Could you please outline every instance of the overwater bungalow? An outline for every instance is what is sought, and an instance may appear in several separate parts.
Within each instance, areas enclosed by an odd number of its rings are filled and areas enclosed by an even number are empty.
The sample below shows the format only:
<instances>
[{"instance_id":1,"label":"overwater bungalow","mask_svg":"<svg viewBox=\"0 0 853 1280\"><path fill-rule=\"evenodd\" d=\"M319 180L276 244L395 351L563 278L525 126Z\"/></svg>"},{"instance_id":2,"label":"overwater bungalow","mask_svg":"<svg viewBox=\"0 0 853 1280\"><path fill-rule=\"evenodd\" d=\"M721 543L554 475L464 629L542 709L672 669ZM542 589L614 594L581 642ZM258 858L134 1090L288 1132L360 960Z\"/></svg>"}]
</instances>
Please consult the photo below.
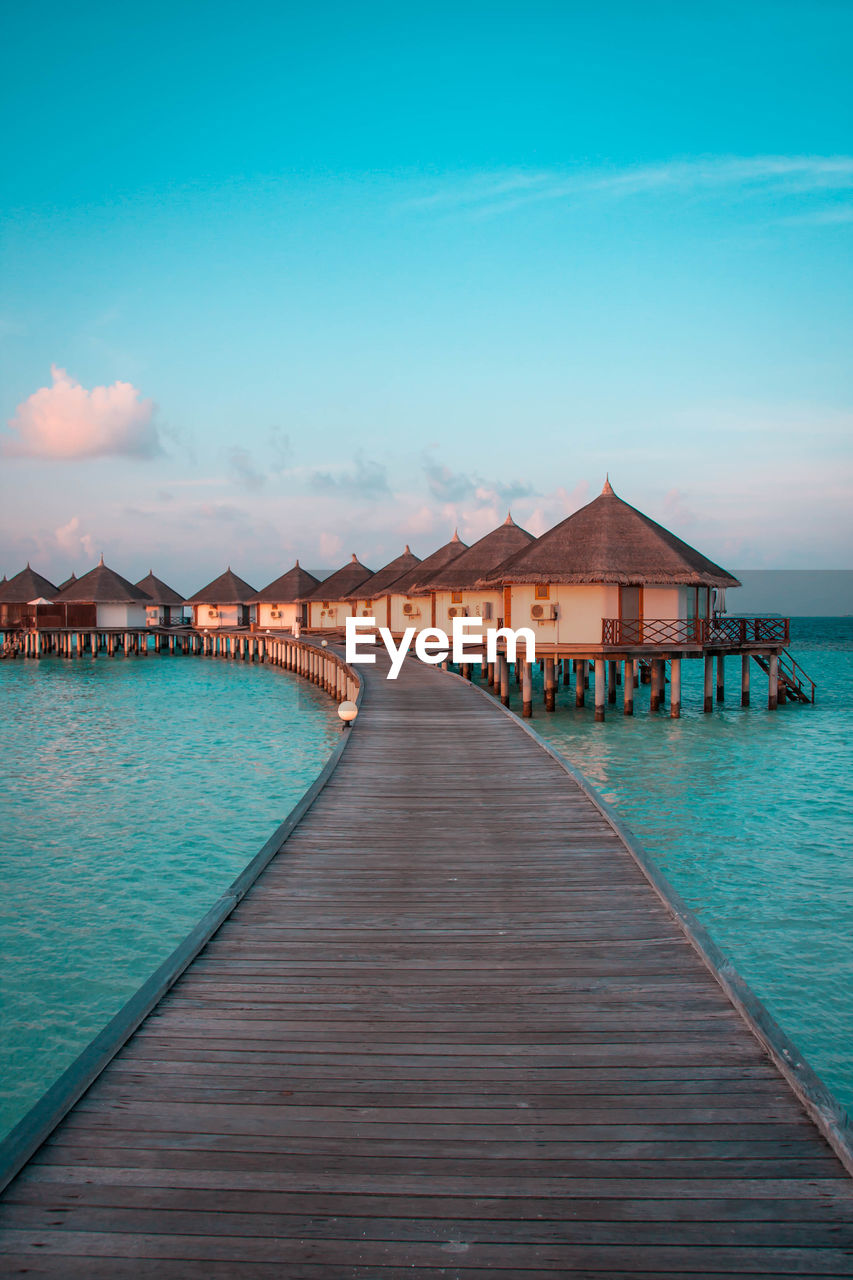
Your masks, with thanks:
<instances>
[{"instance_id":1,"label":"overwater bungalow","mask_svg":"<svg viewBox=\"0 0 853 1280\"><path fill-rule=\"evenodd\" d=\"M391 608L389 591L392 585L404 575L418 568L422 563L406 545L404 552L370 577L364 580L347 598L352 604L355 615L375 617L377 625L390 627Z\"/></svg>"},{"instance_id":2,"label":"overwater bungalow","mask_svg":"<svg viewBox=\"0 0 853 1280\"><path fill-rule=\"evenodd\" d=\"M458 537L458 532L454 532L453 538L414 566L394 582L388 592L389 612L390 619L388 626L394 635L401 635L407 627L414 625L418 629L432 625L431 608L422 597L415 594L416 588L461 555L469 547Z\"/></svg>"},{"instance_id":3,"label":"overwater bungalow","mask_svg":"<svg viewBox=\"0 0 853 1280\"><path fill-rule=\"evenodd\" d=\"M163 626L180 625L183 621L184 597L154 575L151 569L147 575L135 585L150 597L151 603L146 606L146 618L148 626Z\"/></svg>"},{"instance_id":4,"label":"overwater bungalow","mask_svg":"<svg viewBox=\"0 0 853 1280\"><path fill-rule=\"evenodd\" d=\"M194 626L200 630L246 627L250 625L251 613L251 603L257 596L257 590L235 574L229 565L225 572L184 602L192 607Z\"/></svg>"},{"instance_id":5,"label":"overwater bungalow","mask_svg":"<svg viewBox=\"0 0 853 1280\"><path fill-rule=\"evenodd\" d=\"M362 564L353 552L351 560L320 583L308 601L308 628L315 630L332 630L344 627L346 618L354 615L354 606L348 595L368 578L373 576L373 571Z\"/></svg>"},{"instance_id":6,"label":"overwater bungalow","mask_svg":"<svg viewBox=\"0 0 853 1280\"><path fill-rule=\"evenodd\" d=\"M308 601L320 584L320 580L301 567L298 558L293 567L272 582L254 597L253 603L256 609L256 624L259 629L286 630L293 631L294 627L304 627L307 623Z\"/></svg>"},{"instance_id":7,"label":"overwater bungalow","mask_svg":"<svg viewBox=\"0 0 853 1280\"><path fill-rule=\"evenodd\" d=\"M40 621L48 619L53 622L54 616L63 612L52 607L53 600L61 590L42 575L33 570L28 562L24 569L0 586L0 630L13 629L33 626L37 613ZM41 599L52 603L36 605L32 603ZM58 621L53 625L62 625Z\"/></svg>"},{"instance_id":8,"label":"overwater bungalow","mask_svg":"<svg viewBox=\"0 0 853 1280\"><path fill-rule=\"evenodd\" d=\"M150 597L141 589L104 564L102 555L97 566L62 590L55 598L55 606L64 606L63 626L72 629L127 629L145 627L147 619L146 610L151 603Z\"/></svg>"},{"instance_id":9,"label":"overwater bungalow","mask_svg":"<svg viewBox=\"0 0 853 1280\"><path fill-rule=\"evenodd\" d=\"M600 496L518 551L479 580L482 587L502 588L502 613L507 625L533 627L538 644L596 647L608 643L698 642L701 620L710 618L726 589L741 585L733 575L617 496L607 480Z\"/></svg>"},{"instance_id":10,"label":"overwater bungalow","mask_svg":"<svg viewBox=\"0 0 853 1280\"><path fill-rule=\"evenodd\" d=\"M505 621L503 611L504 596L501 585L481 585L482 580L507 558L535 541L534 536L516 524L509 513L503 524L473 544L413 588L413 595L422 599L429 597L429 613L421 622L421 626L435 626L450 631L454 616L478 616L484 619L484 625L503 626Z\"/></svg>"}]
</instances>

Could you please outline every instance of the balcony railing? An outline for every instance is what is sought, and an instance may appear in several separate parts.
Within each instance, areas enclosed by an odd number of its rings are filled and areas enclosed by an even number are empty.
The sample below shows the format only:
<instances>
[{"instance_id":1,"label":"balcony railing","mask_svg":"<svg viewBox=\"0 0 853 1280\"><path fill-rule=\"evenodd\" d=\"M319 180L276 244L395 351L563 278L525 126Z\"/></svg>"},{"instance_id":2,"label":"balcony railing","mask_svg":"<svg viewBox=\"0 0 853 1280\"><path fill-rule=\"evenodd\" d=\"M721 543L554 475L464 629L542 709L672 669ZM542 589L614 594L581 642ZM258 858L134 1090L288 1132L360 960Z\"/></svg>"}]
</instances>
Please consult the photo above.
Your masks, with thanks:
<instances>
[{"instance_id":1,"label":"balcony railing","mask_svg":"<svg viewBox=\"0 0 853 1280\"><path fill-rule=\"evenodd\" d=\"M789 641L789 618L727 617L719 616L710 619L700 618L666 619L602 619L602 641L603 645L664 647L669 646L738 647L750 644L772 644L787 645Z\"/></svg>"}]
</instances>

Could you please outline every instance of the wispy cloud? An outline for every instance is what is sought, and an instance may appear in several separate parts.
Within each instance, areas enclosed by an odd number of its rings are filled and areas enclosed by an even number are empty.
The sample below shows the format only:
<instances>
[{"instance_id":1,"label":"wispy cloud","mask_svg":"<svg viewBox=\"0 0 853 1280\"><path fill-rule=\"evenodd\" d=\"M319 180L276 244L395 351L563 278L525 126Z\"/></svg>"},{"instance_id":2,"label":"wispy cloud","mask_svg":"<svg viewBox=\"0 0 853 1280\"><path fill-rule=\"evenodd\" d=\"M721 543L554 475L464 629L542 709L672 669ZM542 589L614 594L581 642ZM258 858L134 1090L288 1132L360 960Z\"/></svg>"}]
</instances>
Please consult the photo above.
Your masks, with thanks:
<instances>
[{"instance_id":1,"label":"wispy cloud","mask_svg":"<svg viewBox=\"0 0 853 1280\"><path fill-rule=\"evenodd\" d=\"M0 441L0 451L9 456L26 456L67 460L110 455L149 459L162 451L154 416L155 408L153 401L141 398L141 393L130 383L117 381L110 386L97 386L87 391L63 369L52 365L52 386L39 389L18 406L15 417L9 423L13 435Z\"/></svg>"},{"instance_id":2,"label":"wispy cloud","mask_svg":"<svg viewBox=\"0 0 853 1280\"><path fill-rule=\"evenodd\" d=\"M495 216L535 202L560 201L579 203L596 199L619 200L672 193L710 196L735 193L749 198L792 196L821 196L853 189L853 156L789 156L769 155L750 157L724 156L673 160L653 165L624 167L577 168L568 170L504 171L476 175L459 182L450 181L435 190L404 202L401 208L421 212L466 214L473 217ZM837 220L830 209L827 221Z\"/></svg>"},{"instance_id":3,"label":"wispy cloud","mask_svg":"<svg viewBox=\"0 0 853 1280\"><path fill-rule=\"evenodd\" d=\"M229 473L232 480L240 487L250 491L256 491L262 488L265 483L266 477L257 467L251 455L245 448L231 448L228 454Z\"/></svg>"},{"instance_id":4,"label":"wispy cloud","mask_svg":"<svg viewBox=\"0 0 853 1280\"><path fill-rule=\"evenodd\" d=\"M309 482L311 487L315 492L323 494L338 494L356 498L370 499L386 495L390 492L386 467L381 463L358 454L355 458L352 466L322 471L318 470L311 472Z\"/></svg>"}]
</instances>

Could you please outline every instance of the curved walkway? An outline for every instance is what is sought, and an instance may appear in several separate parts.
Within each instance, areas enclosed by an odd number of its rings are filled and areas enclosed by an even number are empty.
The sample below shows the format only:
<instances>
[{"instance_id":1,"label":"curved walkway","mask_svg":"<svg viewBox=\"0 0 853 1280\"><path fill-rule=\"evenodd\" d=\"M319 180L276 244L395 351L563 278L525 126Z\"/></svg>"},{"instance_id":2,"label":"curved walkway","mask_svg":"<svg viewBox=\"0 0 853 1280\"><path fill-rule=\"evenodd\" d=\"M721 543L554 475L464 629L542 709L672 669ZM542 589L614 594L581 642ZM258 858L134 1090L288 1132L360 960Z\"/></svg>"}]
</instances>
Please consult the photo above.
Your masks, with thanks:
<instances>
[{"instance_id":1,"label":"curved walkway","mask_svg":"<svg viewBox=\"0 0 853 1280\"><path fill-rule=\"evenodd\" d=\"M368 666L362 715L331 779L255 887L5 1194L0 1215L3 1274L145 1280L245 1278L552 1277L853 1275L853 1183L599 811L554 759L494 704L464 683L409 660L395 683Z\"/></svg>"}]
</instances>

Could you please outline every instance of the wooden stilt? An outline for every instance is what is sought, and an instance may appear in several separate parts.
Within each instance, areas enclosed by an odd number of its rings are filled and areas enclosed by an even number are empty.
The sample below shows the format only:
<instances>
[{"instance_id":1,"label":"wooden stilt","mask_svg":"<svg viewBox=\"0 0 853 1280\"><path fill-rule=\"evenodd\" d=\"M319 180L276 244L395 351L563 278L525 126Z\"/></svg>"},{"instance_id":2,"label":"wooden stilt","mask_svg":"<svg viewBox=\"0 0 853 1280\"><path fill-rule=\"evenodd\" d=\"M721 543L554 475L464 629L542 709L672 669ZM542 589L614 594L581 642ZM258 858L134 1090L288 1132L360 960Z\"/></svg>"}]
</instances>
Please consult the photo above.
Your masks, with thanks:
<instances>
[{"instance_id":1,"label":"wooden stilt","mask_svg":"<svg viewBox=\"0 0 853 1280\"><path fill-rule=\"evenodd\" d=\"M544 661L544 701L546 711L551 712L555 711L556 691L556 686L555 663L553 657L546 657Z\"/></svg>"},{"instance_id":2,"label":"wooden stilt","mask_svg":"<svg viewBox=\"0 0 853 1280\"><path fill-rule=\"evenodd\" d=\"M575 695L576 707L583 707L585 700L584 662L576 659L575 668Z\"/></svg>"},{"instance_id":3,"label":"wooden stilt","mask_svg":"<svg viewBox=\"0 0 853 1280\"><path fill-rule=\"evenodd\" d=\"M680 718L681 710L681 659L677 657L672 657L670 667L670 718Z\"/></svg>"},{"instance_id":4,"label":"wooden stilt","mask_svg":"<svg viewBox=\"0 0 853 1280\"><path fill-rule=\"evenodd\" d=\"M653 658L651 662L650 685L650 712L654 713L659 710L661 699L661 664L659 659Z\"/></svg>"},{"instance_id":5,"label":"wooden stilt","mask_svg":"<svg viewBox=\"0 0 853 1280\"><path fill-rule=\"evenodd\" d=\"M510 703L510 676L509 665L506 655L500 655L500 693L502 705L509 707Z\"/></svg>"},{"instance_id":6,"label":"wooden stilt","mask_svg":"<svg viewBox=\"0 0 853 1280\"><path fill-rule=\"evenodd\" d=\"M524 718L530 718L532 715L532 664L526 659L521 662L522 696L522 714Z\"/></svg>"},{"instance_id":7,"label":"wooden stilt","mask_svg":"<svg viewBox=\"0 0 853 1280\"><path fill-rule=\"evenodd\" d=\"M718 652L717 660L716 697L717 703L723 703L725 696L725 685L724 654Z\"/></svg>"},{"instance_id":8,"label":"wooden stilt","mask_svg":"<svg viewBox=\"0 0 853 1280\"><path fill-rule=\"evenodd\" d=\"M778 701L778 690L779 686L778 675L778 654L770 654L768 660L769 672L768 695L768 709L773 710L777 709Z\"/></svg>"},{"instance_id":9,"label":"wooden stilt","mask_svg":"<svg viewBox=\"0 0 853 1280\"><path fill-rule=\"evenodd\" d=\"M747 654L742 655L741 672L741 707L747 707L750 705L750 676L751 656Z\"/></svg>"},{"instance_id":10,"label":"wooden stilt","mask_svg":"<svg viewBox=\"0 0 853 1280\"><path fill-rule=\"evenodd\" d=\"M705 713L710 713L713 708L713 655L706 653L704 657L704 700L703 709Z\"/></svg>"},{"instance_id":11,"label":"wooden stilt","mask_svg":"<svg viewBox=\"0 0 853 1280\"><path fill-rule=\"evenodd\" d=\"M625 661L624 670L624 684L623 707L625 716L633 716L634 712L634 662L630 659Z\"/></svg>"},{"instance_id":12,"label":"wooden stilt","mask_svg":"<svg viewBox=\"0 0 853 1280\"><path fill-rule=\"evenodd\" d=\"M595 688L594 692L595 702L595 720L602 723L605 718L605 702L607 675L605 658L595 658Z\"/></svg>"},{"instance_id":13,"label":"wooden stilt","mask_svg":"<svg viewBox=\"0 0 853 1280\"><path fill-rule=\"evenodd\" d=\"M616 701L617 663L615 660L609 660L607 667L607 700L609 704L615 705Z\"/></svg>"}]
</instances>

